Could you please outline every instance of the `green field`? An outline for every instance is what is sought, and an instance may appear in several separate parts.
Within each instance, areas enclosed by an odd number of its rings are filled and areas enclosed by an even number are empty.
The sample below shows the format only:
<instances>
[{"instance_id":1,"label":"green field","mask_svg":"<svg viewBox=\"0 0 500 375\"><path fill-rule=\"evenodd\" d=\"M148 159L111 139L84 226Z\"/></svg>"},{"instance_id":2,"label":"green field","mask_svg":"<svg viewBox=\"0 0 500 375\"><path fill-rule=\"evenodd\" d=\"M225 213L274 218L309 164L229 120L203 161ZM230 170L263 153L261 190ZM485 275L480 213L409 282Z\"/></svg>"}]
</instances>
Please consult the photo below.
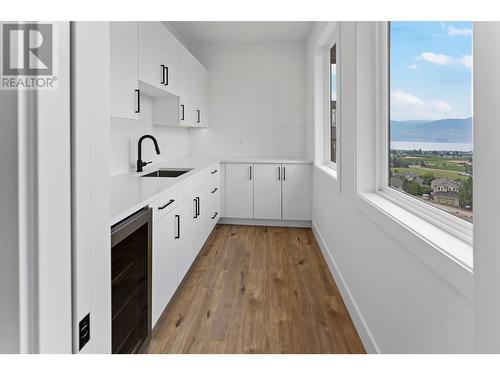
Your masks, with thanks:
<instances>
[{"instance_id":1,"label":"green field","mask_svg":"<svg viewBox=\"0 0 500 375\"><path fill-rule=\"evenodd\" d=\"M447 178L455 180L458 179L465 180L469 177L458 174L460 173L455 171L449 170L419 167L408 167L410 168L399 167L391 168L393 173L399 173L412 172L421 177L428 173L432 173L436 178L441 178L439 177Z\"/></svg>"},{"instance_id":2,"label":"green field","mask_svg":"<svg viewBox=\"0 0 500 375\"><path fill-rule=\"evenodd\" d=\"M428 173L432 173L437 178L442 177L444 178L466 180L468 176L460 174L471 170L470 162L471 158L464 154L463 157L445 157L426 152L421 153L405 152L395 152L391 154L391 158L395 158L401 162L404 162L404 165L390 168L393 173L413 172L421 177Z\"/></svg>"}]
</instances>

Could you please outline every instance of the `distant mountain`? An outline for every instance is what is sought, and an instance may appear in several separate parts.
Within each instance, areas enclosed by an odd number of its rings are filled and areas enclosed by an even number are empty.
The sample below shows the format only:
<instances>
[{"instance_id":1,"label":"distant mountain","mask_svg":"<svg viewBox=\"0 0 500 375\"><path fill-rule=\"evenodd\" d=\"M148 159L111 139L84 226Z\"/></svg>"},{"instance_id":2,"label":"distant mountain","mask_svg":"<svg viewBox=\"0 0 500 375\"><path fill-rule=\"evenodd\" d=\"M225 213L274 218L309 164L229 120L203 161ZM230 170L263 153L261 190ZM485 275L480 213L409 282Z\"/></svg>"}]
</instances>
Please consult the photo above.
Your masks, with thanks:
<instances>
[{"instance_id":1,"label":"distant mountain","mask_svg":"<svg viewBox=\"0 0 500 375\"><path fill-rule=\"evenodd\" d=\"M472 117L464 119L445 119L433 121L423 120L395 121L391 121L391 141L416 142L428 142L451 143L472 143Z\"/></svg>"}]
</instances>

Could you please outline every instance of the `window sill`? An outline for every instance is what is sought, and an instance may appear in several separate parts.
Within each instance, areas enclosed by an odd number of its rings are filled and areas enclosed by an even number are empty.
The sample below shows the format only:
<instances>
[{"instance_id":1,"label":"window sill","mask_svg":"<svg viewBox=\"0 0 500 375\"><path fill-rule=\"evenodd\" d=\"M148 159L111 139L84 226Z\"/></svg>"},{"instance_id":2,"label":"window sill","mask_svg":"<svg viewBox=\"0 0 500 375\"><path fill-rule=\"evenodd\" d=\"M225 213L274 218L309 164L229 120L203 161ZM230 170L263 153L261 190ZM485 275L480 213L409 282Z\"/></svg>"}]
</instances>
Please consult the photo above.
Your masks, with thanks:
<instances>
[{"instance_id":1,"label":"window sill","mask_svg":"<svg viewBox=\"0 0 500 375\"><path fill-rule=\"evenodd\" d=\"M329 166L324 164L315 163L315 167L320 171L324 173L327 176L335 180L336 181L338 181L337 172L338 171Z\"/></svg>"},{"instance_id":2,"label":"window sill","mask_svg":"<svg viewBox=\"0 0 500 375\"><path fill-rule=\"evenodd\" d=\"M471 245L396 204L377 193L359 193L356 205L358 209L399 243L437 273L468 298L472 301L473 287L472 275L473 265L473 250ZM429 246L421 246L423 241Z\"/></svg>"}]
</instances>

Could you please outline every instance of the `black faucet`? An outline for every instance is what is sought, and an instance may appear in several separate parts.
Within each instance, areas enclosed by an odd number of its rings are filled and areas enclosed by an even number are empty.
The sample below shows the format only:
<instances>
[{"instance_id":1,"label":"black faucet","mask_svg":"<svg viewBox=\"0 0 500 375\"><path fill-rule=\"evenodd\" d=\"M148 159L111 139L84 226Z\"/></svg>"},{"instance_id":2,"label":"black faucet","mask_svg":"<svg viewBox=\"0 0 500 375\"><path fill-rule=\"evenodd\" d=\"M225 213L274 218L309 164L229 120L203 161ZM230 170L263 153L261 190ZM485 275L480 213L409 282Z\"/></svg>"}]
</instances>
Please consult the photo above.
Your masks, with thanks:
<instances>
[{"instance_id":1,"label":"black faucet","mask_svg":"<svg viewBox=\"0 0 500 375\"><path fill-rule=\"evenodd\" d=\"M141 172L143 171L143 167L151 163L151 161L147 162L143 162L141 158L142 156L142 141L146 138L148 138L152 140L154 144L156 152L159 156L160 150L156 139L151 135L144 135L139 139L138 144L138 151L137 168L137 172Z\"/></svg>"}]
</instances>

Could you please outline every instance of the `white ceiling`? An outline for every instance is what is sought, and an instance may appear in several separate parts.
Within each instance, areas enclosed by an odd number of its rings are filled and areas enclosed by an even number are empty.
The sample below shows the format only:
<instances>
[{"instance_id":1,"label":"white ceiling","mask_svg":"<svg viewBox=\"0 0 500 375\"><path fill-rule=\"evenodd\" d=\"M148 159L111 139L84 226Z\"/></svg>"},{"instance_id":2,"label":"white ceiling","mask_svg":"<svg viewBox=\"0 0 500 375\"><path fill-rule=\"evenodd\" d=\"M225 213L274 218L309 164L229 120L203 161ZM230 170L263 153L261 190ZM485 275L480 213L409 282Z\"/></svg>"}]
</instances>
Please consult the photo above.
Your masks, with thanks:
<instances>
[{"instance_id":1,"label":"white ceiling","mask_svg":"<svg viewBox=\"0 0 500 375\"><path fill-rule=\"evenodd\" d=\"M221 22L217 21L170 21L164 23L170 28L186 43L223 43L246 42L275 42L302 41L306 40L311 22L299 21L292 22L284 21L225 21Z\"/></svg>"}]
</instances>

